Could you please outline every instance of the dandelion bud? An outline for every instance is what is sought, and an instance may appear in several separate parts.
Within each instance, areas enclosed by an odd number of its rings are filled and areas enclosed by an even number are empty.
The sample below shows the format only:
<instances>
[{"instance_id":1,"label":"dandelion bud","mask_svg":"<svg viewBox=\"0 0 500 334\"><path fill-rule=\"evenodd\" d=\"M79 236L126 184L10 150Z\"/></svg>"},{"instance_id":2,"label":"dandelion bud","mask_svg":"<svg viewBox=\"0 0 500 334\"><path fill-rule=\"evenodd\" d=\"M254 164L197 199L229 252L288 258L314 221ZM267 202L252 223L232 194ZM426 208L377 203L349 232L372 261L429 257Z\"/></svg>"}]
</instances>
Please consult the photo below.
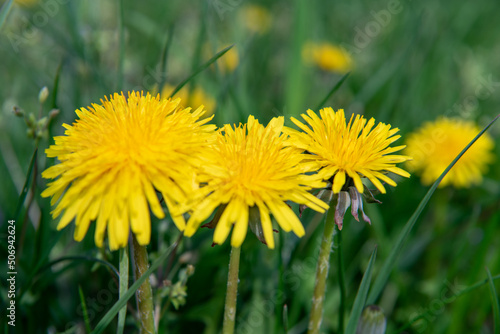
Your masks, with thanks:
<instances>
[{"instance_id":1,"label":"dandelion bud","mask_svg":"<svg viewBox=\"0 0 500 334\"><path fill-rule=\"evenodd\" d=\"M38 98L40 103L43 104L46 100L49 94L49 91L47 87L45 86L40 90Z\"/></svg>"},{"instance_id":2,"label":"dandelion bud","mask_svg":"<svg viewBox=\"0 0 500 334\"><path fill-rule=\"evenodd\" d=\"M381 308L376 305L368 305L364 310L359 320L357 329L356 334L384 334L386 330L386 319L383 312Z\"/></svg>"},{"instance_id":3,"label":"dandelion bud","mask_svg":"<svg viewBox=\"0 0 500 334\"><path fill-rule=\"evenodd\" d=\"M58 116L60 114L60 110L58 109L52 109L49 113L49 119L51 120Z\"/></svg>"}]
</instances>

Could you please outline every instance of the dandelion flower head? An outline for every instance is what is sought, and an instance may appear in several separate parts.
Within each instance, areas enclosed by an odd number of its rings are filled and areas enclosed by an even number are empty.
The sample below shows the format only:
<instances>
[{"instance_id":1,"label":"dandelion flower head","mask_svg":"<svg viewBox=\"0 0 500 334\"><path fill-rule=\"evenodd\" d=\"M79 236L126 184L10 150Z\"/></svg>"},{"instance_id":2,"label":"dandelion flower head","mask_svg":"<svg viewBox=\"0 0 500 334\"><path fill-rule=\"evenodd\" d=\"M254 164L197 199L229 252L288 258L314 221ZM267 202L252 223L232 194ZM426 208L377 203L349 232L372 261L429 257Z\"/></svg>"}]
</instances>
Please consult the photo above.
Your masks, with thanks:
<instances>
[{"instance_id":1,"label":"dandelion flower head","mask_svg":"<svg viewBox=\"0 0 500 334\"><path fill-rule=\"evenodd\" d=\"M397 183L386 175L389 172L409 178L409 173L395 165L410 159L408 156L391 154L403 149L405 146L390 147L390 145L401 137L395 134L400 130L383 123L378 123L375 127L375 121L372 117L368 122L363 116L353 114L347 124L344 112L341 108L336 112L331 108L325 108L320 111L320 118L313 110L308 110L307 114L302 114L302 118L306 121L307 125L292 117L292 120L303 132L289 128L285 131L290 134L290 141L296 146L310 153L310 160L317 163L318 173L324 180L333 179L333 185L332 189L335 194L339 193L346 184L347 176L351 179L359 193L363 193L364 187L361 177L368 178L375 187L382 193L386 192L383 182L395 187Z\"/></svg>"},{"instance_id":2,"label":"dandelion flower head","mask_svg":"<svg viewBox=\"0 0 500 334\"><path fill-rule=\"evenodd\" d=\"M149 244L151 234L150 209L156 217L163 219L165 215L155 190L161 193L175 223L180 230L184 229L185 223L181 215L171 213L195 186L194 181L195 167L199 162L197 157L207 146L214 134L215 126L205 124L209 119L199 120L204 111L201 107L194 111L179 108L180 99L172 100L130 91L128 97L117 93L97 104L75 111L79 118L72 125L62 124L66 129L64 136L55 137L55 143L46 150L47 157L56 157L60 162L44 171L41 176L48 179L54 179L43 193L42 197L52 197L51 204L56 206L52 213L54 218L62 215L57 228L62 229L75 219L75 240L81 241L87 232L91 222L96 219L95 242L98 247L102 246L106 230L111 251L127 245L130 229L134 233L140 245Z\"/></svg>"},{"instance_id":3,"label":"dandelion flower head","mask_svg":"<svg viewBox=\"0 0 500 334\"><path fill-rule=\"evenodd\" d=\"M316 175L304 175L311 170L311 164L302 164L303 156L302 150L286 145L287 135L282 133L284 117L273 118L265 128L253 116L249 116L247 124L233 127L226 125L220 130L212 149L204 155L205 160L200 172L200 182L207 185L200 189L200 195L192 204L193 209L185 231L186 236L191 236L202 222L217 208L221 206L223 210L214 232L214 242L221 245L226 239L234 223L231 241L232 247L239 247L245 238L249 224L249 217L258 211L260 219L259 226L263 234L263 239L270 249L275 247L270 213L274 216L277 222L284 231L292 231L301 238L305 232L301 222L286 201L304 204L317 211L323 212L329 207L307 191L325 185Z\"/></svg>"},{"instance_id":4,"label":"dandelion flower head","mask_svg":"<svg viewBox=\"0 0 500 334\"><path fill-rule=\"evenodd\" d=\"M319 43L309 42L304 45L302 52L302 55L305 62L315 65L325 71L330 71L334 72L345 73L351 70L353 66L353 61L350 55L343 49L327 42Z\"/></svg>"},{"instance_id":5,"label":"dandelion flower head","mask_svg":"<svg viewBox=\"0 0 500 334\"><path fill-rule=\"evenodd\" d=\"M447 118L443 117L432 122L428 122L408 136L406 153L412 156L413 160L408 162L408 168L421 175L421 180L424 185L428 185L434 182L455 158L480 131L474 122L461 119ZM492 151L494 143L491 137L485 132L457 162L440 183L440 187L451 185L457 188L463 188L480 183L489 163L494 159Z\"/></svg>"}]
</instances>

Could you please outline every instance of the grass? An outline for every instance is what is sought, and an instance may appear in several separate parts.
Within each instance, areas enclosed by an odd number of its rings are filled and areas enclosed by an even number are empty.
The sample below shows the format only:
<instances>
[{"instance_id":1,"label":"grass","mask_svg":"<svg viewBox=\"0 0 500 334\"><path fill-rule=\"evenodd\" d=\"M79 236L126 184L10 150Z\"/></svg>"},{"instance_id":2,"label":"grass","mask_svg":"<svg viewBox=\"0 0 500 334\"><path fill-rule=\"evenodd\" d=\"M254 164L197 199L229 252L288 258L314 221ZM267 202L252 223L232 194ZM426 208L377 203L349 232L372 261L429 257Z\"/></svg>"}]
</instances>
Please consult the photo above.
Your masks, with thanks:
<instances>
[{"instance_id":1,"label":"grass","mask_svg":"<svg viewBox=\"0 0 500 334\"><path fill-rule=\"evenodd\" d=\"M214 124L244 122L250 113L266 124L274 116L294 116L319 105L345 109L347 113L360 113L400 128L403 142L406 135L426 121L445 115L474 119L483 129L500 111L500 66L498 59L500 40L494 23L500 19L497 2L490 0L445 5L434 1L399 1L401 11L390 15L390 21L360 44L359 30L364 32L377 22L377 13L388 10L390 1L358 0L346 3L324 1L260 2L272 15L272 28L264 34L254 34L245 28L241 13L250 2L220 1L193 2L169 1L144 6L135 1L59 2L52 10L44 1L27 8L6 1L0 11L0 70L4 83L0 88L0 236L7 238L7 220L16 219L17 264L16 329L18 333L87 333L113 333L123 326L123 333L136 332L134 287L141 285L130 277L127 292L119 293L119 282L112 270L123 265L118 253L94 247L93 226L81 244L73 241L73 224L59 232L50 216L50 200L39 197L47 182L39 174L55 162L42 152L53 142L52 136L63 134L62 123L73 123L76 109L95 103L116 89L154 91L168 83L179 88L200 86L217 100ZM496 140L495 159L481 185L465 190L438 187L432 197L425 197L429 187L422 186L417 175L398 181L398 186L377 197L384 203L364 205L373 225L356 222L348 212L342 232L342 267L337 256L332 255L322 329L328 333L339 333L339 313L345 312L346 333L351 333L366 301L379 305L387 317L387 333L406 331L410 333L497 333L499 326L498 298L500 266L499 220L500 176L500 128L497 122L488 131ZM280 250L269 250L249 233L241 250L236 327L240 333L295 333L306 332L324 216L307 209L301 218L308 233L301 239L280 231ZM169 218L153 222L152 241L149 248L156 305L166 305L159 323L159 333L218 333L221 329L230 244L212 247L212 232L204 229L176 244L178 234ZM321 40L352 47L355 66L349 74L327 72L303 63L301 45L307 40ZM42 104L44 116L55 107L61 113L50 122L47 135L36 142L26 136L26 123L12 114L14 104L36 115L39 111L38 93L43 86L49 87L50 97ZM190 263L196 271L187 279L185 304L176 309L171 298L182 301L178 290L172 288ZM0 262L1 310L7 308L7 261ZM225 70L223 61L234 48L240 57L235 71ZM118 325L118 312L127 306L125 323ZM428 204L421 206L418 220L412 215L424 197ZM7 259L7 243L0 244L1 259Z\"/></svg>"}]
</instances>

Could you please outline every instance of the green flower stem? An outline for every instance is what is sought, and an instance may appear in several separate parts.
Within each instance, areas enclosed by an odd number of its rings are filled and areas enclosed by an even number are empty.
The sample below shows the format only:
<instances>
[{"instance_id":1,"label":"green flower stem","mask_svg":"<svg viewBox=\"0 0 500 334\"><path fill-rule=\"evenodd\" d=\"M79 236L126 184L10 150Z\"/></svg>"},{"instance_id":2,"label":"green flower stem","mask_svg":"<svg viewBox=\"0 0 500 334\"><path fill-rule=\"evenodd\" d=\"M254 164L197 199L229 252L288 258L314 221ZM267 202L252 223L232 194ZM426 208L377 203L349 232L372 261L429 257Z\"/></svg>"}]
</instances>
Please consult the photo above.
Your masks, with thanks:
<instances>
[{"instance_id":1,"label":"green flower stem","mask_svg":"<svg viewBox=\"0 0 500 334\"><path fill-rule=\"evenodd\" d=\"M339 266L338 271L338 275L340 291L339 321L338 334L344 334L344 323L345 305L346 295L345 274L345 270L342 251L342 233L340 230L337 234L337 246L338 264Z\"/></svg>"},{"instance_id":2,"label":"green flower stem","mask_svg":"<svg viewBox=\"0 0 500 334\"><path fill-rule=\"evenodd\" d=\"M228 278L225 305L223 325L222 334L233 334L235 327L235 322L236 308L237 296L238 278L240 255L240 247L232 247L230 257Z\"/></svg>"},{"instance_id":3,"label":"green flower stem","mask_svg":"<svg viewBox=\"0 0 500 334\"><path fill-rule=\"evenodd\" d=\"M308 334L315 334L320 332L323 313L323 306L329 267L330 254L332 249L334 232L335 230L335 207L336 197L335 195L330 204L330 208L327 214L323 235L323 237L320 248L320 253L318 258L316 275L314 292L312 302L312 307L309 320L308 329Z\"/></svg>"},{"instance_id":4,"label":"green flower stem","mask_svg":"<svg viewBox=\"0 0 500 334\"><path fill-rule=\"evenodd\" d=\"M136 291L137 306L138 308L141 325L141 333L144 334L148 333L153 334L155 333L152 291L149 278L148 277ZM134 234L133 239L133 253L135 277L136 281L140 277L147 271L149 266L146 246L139 245Z\"/></svg>"}]
</instances>

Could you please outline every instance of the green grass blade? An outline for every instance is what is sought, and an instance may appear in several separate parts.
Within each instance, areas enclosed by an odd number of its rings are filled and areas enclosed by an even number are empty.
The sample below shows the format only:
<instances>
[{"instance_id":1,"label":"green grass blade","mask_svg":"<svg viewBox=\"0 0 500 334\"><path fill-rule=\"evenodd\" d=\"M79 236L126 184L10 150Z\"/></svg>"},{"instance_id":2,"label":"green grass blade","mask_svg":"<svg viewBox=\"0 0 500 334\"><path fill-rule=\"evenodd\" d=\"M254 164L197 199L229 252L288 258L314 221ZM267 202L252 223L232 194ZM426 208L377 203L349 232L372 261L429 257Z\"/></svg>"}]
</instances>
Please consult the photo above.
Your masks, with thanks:
<instances>
[{"instance_id":1,"label":"green grass blade","mask_svg":"<svg viewBox=\"0 0 500 334\"><path fill-rule=\"evenodd\" d=\"M123 0L119 0L118 2L119 18L118 22L119 28L118 26L119 36L119 54L117 74L117 87L116 91L121 92L123 88L124 68L125 44L124 21L124 7Z\"/></svg>"},{"instance_id":2,"label":"green grass blade","mask_svg":"<svg viewBox=\"0 0 500 334\"><path fill-rule=\"evenodd\" d=\"M499 300L491 273L488 268L485 268L488 276L488 280L492 301L493 312L494 322L494 333L496 334L500 334L500 307Z\"/></svg>"},{"instance_id":3,"label":"green grass blade","mask_svg":"<svg viewBox=\"0 0 500 334\"><path fill-rule=\"evenodd\" d=\"M340 294L339 316L339 320L338 333L340 334L344 334L344 320L346 300L346 296L345 273L345 267L343 258L342 243L342 233L340 230L337 234L337 245L338 267L339 265L338 274Z\"/></svg>"},{"instance_id":4,"label":"green grass blade","mask_svg":"<svg viewBox=\"0 0 500 334\"><path fill-rule=\"evenodd\" d=\"M79 296L82 310L83 310L84 321L86 329L86 332L90 334L91 330L89 318L84 296L83 291L80 285L79 286Z\"/></svg>"},{"instance_id":5,"label":"green grass blade","mask_svg":"<svg viewBox=\"0 0 500 334\"><path fill-rule=\"evenodd\" d=\"M196 69L189 77L184 80L178 85L177 86L171 94L170 96L173 96L192 79L201 72L207 68L218 59L221 57L235 45L233 44L232 44L219 52L215 55L209 60L205 63Z\"/></svg>"},{"instance_id":6,"label":"green grass blade","mask_svg":"<svg viewBox=\"0 0 500 334\"><path fill-rule=\"evenodd\" d=\"M165 85L167 69L168 59L169 50L170 50L172 43L175 26L176 25L172 24L168 31L167 39L166 40L165 45L162 51L160 64L161 68L160 73L161 73L158 91L161 95L164 85Z\"/></svg>"},{"instance_id":7,"label":"green grass blade","mask_svg":"<svg viewBox=\"0 0 500 334\"><path fill-rule=\"evenodd\" d=\"M120 261L119 268L120 272L119 289L119 297L122 298L127 290L128 286L129 274L129 257L128 246L120 249L119 252ZM122 334L124 329L126 317L127 305L126 303L120 310L118 315L118 319L117 334Z\"/></svg>"},{"instance_id":8,"label":"green grass blade","mask_svg":"<svg viewBox=\"0 0 500 334\"><path fill-rule=\"evenodd\" d=\"M32 178L32 174L37 156L38 148L36 148L33 153L29 166L25 182L23 188L19 197L15 213L16 220L19 220L21 211L22 211L23 205L30 187L30 181Z\"/></svg>"},{"instance_id":9,"label":"green grass blade","mask_svg":"<svg viewBox=\"0 0 500 334\"><path fill-rule=\"evenodd\" d=\"M376 278L368 297L368 304L374 304L376 300L382 291L394 267L397 263L397 260L402 251L402 249L413 227L419 216L429 201L434 192L442 180L455 164L463 155L492 125L500 116L499 114L468 144L452 162L434 183L431 187L418 206L416 210L405 225L391 251L384 263L377 277Z\"/></svg>"},{"instance_id":10,"label":"green grass blade","mask_svg":"<svg viewBox=\"0 0 500 334\"><path fill-rule=\"evenodd\" d=\"M349 320L346 329L345 334L355 334L358 322L366 303L366 296L367 296L371 280L372 272L372 267L376 257L377 248L375 248L371 256L366 270L364 274L355 299Z\"/></svg>"},{"instance_id":11,"label":"green grass blade","mask_svg":"<svg viewBox=\"0 0 500 334\"><path fill-rule=\"evenodd\" d=\"M8 0L10 1L5 2L1 9L0 10L0 32L5 22L8 15L12 6L13 0Z\"/></svg>"},{"instance_id":12,"label":"green grass blade","mask_svg":"<svg viewBox=\"0 0 500 334\"><path fill-rule=\"evenodd\" d=\"M425 312L421 313L412 319L404 325L396 330L391 334L398 334L406 330L412 326L416 322L421 319L424 319L430 315L434 310L428 308ZM457 298L468 293L477 289L490 282L490 278L481 281L480 281L454 294L450 298ZM491 277L492 282L496 280L500 279L500 274L495 276Z\"/></svg>"},{"instance_id":13,"label":"green grass blade","mask_svg":"<svg viewBox=\"0 0 500 334\"><path fill-rule=\"evenodd\" d=\"M107 326L113 319L119 311L121 309L126 305L128 300L133 296L135 292L150 275L161 265L164 264L172 250L176 248L177 242L175 242L162 254L154 261L148 270L131 285L131 286L123 295L111 308L103 317L99 322L92 333L93 334L98 334L103 332Z\"/></svg>"},{"instance_id":14,"label":"green grass blade","mask_svg":"<svg viewBox=\"0 0 500 334\"><path fill-rule=\"evenodd\" d=\"M343 76L329 92L325 97L317 106L315 110L316 111L317 111L324 107L325 104L335 92L339 89L350 74L350 71Z\"/></svg>"}]
</instances>

